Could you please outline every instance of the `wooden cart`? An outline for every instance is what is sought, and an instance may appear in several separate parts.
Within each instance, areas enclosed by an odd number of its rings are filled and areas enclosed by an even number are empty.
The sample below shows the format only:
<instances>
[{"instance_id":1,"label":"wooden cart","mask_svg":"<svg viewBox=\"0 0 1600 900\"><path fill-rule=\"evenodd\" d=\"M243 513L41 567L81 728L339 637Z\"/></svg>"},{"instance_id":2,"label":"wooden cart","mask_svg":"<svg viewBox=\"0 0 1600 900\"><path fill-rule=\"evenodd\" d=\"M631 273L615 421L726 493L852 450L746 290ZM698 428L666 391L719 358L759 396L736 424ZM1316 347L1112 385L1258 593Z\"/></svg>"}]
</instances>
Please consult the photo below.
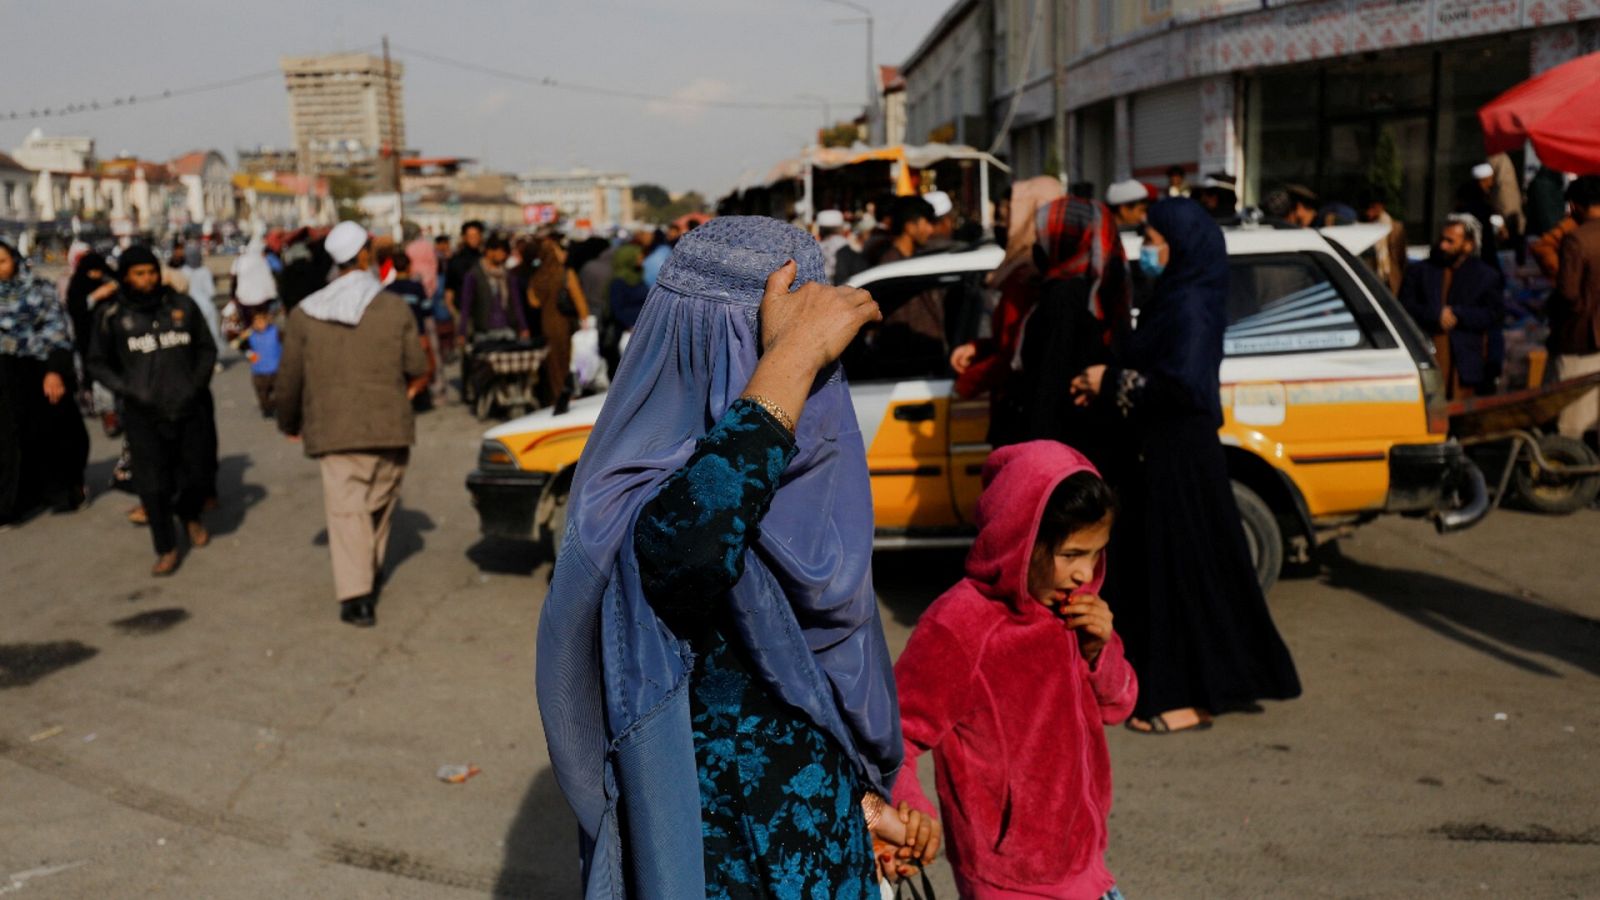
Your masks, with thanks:
<instances>
[{"instance_id":1,"label":"wooden cart","mask_svg":"<svg viewBox=\"0 0 1600 900\"><path fill-rule=\"evenodd\" d=\"M1504 500L1542 513L1567 514L1589 506L1600 492L1600 458L1582 441L1561 436L1548 429L1563 410L1587 392L1600 386L1600 372L1588 376L1499 395L1458 400L1449 405L1450 430L1484 471L1491 476L1498 472L1492 503L1496 507Z\"/></svg>"}]
</instances>

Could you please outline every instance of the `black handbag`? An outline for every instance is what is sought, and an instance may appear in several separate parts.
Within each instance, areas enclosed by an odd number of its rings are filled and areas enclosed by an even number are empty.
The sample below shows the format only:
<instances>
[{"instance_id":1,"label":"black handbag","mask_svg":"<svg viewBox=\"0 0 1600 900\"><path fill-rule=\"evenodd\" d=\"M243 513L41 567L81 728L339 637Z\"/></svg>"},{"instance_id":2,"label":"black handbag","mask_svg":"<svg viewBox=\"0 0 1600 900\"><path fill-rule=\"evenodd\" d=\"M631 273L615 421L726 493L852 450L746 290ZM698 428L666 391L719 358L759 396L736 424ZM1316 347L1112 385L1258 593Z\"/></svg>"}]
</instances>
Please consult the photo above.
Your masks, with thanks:
<instances>
[{"instance_id":1,"label":"black handbag","mask_svg":"<svg viewBox=\"0 0 1600 900\"><path fill-rule=\"evenodd\" d=\"M935 893L925 867L918 867L918 878L922 890L918 891L911 878L902 878L895 887L895 900L936 900Z\"/></svg>"}]
</instances>

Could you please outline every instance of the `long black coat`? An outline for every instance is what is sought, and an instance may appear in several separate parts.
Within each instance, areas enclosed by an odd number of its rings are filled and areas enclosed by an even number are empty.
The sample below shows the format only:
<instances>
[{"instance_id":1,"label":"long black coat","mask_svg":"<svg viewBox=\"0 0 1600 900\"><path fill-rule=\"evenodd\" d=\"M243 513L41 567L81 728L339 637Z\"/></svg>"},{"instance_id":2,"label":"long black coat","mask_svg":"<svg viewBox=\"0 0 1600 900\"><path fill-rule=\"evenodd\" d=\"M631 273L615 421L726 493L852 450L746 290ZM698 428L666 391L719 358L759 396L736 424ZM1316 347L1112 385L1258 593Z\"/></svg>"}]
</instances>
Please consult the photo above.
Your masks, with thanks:
<instances>
[{"instance_id":1,"label":"long black coat","mask_svg":"<svg viewBox=\"0 0 1600 900\"><path fill-rule=\"evenodd\" d=\"M1449 302L1459 322L1449 335L1451 356L1461 384L1475 388L1486 387L1498 377L1502 369L1504 353L1503 317L1503 285L1501 273L1474 256L1464 260L1453 274ZM1435 259L1411 264L1406 270L1398 298L1416 323L1431 336L1444 334L1440 319L1444 305L1441 295L1445 266Z\"/></svg>"}]
</instances>

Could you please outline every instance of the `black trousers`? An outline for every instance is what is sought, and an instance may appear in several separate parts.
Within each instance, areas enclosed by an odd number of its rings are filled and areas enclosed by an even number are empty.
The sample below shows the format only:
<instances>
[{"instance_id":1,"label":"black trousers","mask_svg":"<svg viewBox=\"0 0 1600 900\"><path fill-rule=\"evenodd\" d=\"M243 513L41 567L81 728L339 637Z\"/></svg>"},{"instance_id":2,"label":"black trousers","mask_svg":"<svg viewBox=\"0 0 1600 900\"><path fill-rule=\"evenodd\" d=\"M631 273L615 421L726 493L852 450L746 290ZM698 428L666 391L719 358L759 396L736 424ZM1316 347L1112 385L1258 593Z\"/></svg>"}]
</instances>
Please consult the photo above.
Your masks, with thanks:
<instances>
[{"instance_id":1,"label":"black trousers","mask_svg":"<svg viewBox=\"0 0 1600 900\"><path fill-rule=\"evenodd\" d=\"M176 549L177 537L174 516L185 523L198 520L202 507L212 488L212 461L215 457L215 434L207 404L197 404L197 409L177 419L166 419L152 412L129 407L124 414L124 426L131 453L135 489L147 514L152 539L157 555Z\"/></svg>"},{"instance_id":2,"label":"black trousers","mask_svg":"<svg viewBox=\"0 0 1600 900\"><path fill-rule=\"evenodd\" d=\"M48 369L44 361L0 353L0 524L30 513L39 503L74 503L81 498L89 448L88 436L74 398L73 379L66 379L67 395L54 405L45 398L42 387Z\"/></svg>"},{"instance_id":3,"label":"black trousers","mask_svg":"<svg viewBox=\"0 0 1600 900\"><path fill-rule=\"evenodd\" d=\"M251 374L251 380L262 416L270 417L276 415L276 407L274 390L275 386L275 374Z\"/></svg>"}]
</instances>

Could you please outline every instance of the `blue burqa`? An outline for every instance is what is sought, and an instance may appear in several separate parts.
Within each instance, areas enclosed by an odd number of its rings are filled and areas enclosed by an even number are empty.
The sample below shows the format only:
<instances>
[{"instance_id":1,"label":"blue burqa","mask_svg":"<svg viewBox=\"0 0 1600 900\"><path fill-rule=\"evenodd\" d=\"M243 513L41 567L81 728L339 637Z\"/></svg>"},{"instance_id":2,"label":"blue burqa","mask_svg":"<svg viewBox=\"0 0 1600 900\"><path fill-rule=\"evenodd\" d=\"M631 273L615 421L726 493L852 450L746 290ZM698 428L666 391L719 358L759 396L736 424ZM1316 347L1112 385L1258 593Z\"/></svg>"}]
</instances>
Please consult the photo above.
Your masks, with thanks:
<instances>
[{"instance_id":1,"label":"blue burqa","mask_svg":"<svg viewBox=\"0 0 1600 900\"><path fill-rule=\"evenodd\" d=\"M805 232L768 218L726 216L687 233L675 248L649 297L575 473L569 501L567 531L540 620L537 650L537 695L554 773L583 830L586 897L682 898L704 896L700 801L687 691L693 659L688 646L659 619L643 593L632 541L637 513L741 394L758 362L757 315L767 276L791 258L799 265L795 285L826 281L820 248ZM828 734L851 757L864 783L886 796L903 755L895 690L870 575L873 516L864 448L843 374L836 368L820 377L797 424L798 453L783 476L730 598L705 597L706 604L728 602L732 627L763 686Z\"/></svg>"}]
</instances>

